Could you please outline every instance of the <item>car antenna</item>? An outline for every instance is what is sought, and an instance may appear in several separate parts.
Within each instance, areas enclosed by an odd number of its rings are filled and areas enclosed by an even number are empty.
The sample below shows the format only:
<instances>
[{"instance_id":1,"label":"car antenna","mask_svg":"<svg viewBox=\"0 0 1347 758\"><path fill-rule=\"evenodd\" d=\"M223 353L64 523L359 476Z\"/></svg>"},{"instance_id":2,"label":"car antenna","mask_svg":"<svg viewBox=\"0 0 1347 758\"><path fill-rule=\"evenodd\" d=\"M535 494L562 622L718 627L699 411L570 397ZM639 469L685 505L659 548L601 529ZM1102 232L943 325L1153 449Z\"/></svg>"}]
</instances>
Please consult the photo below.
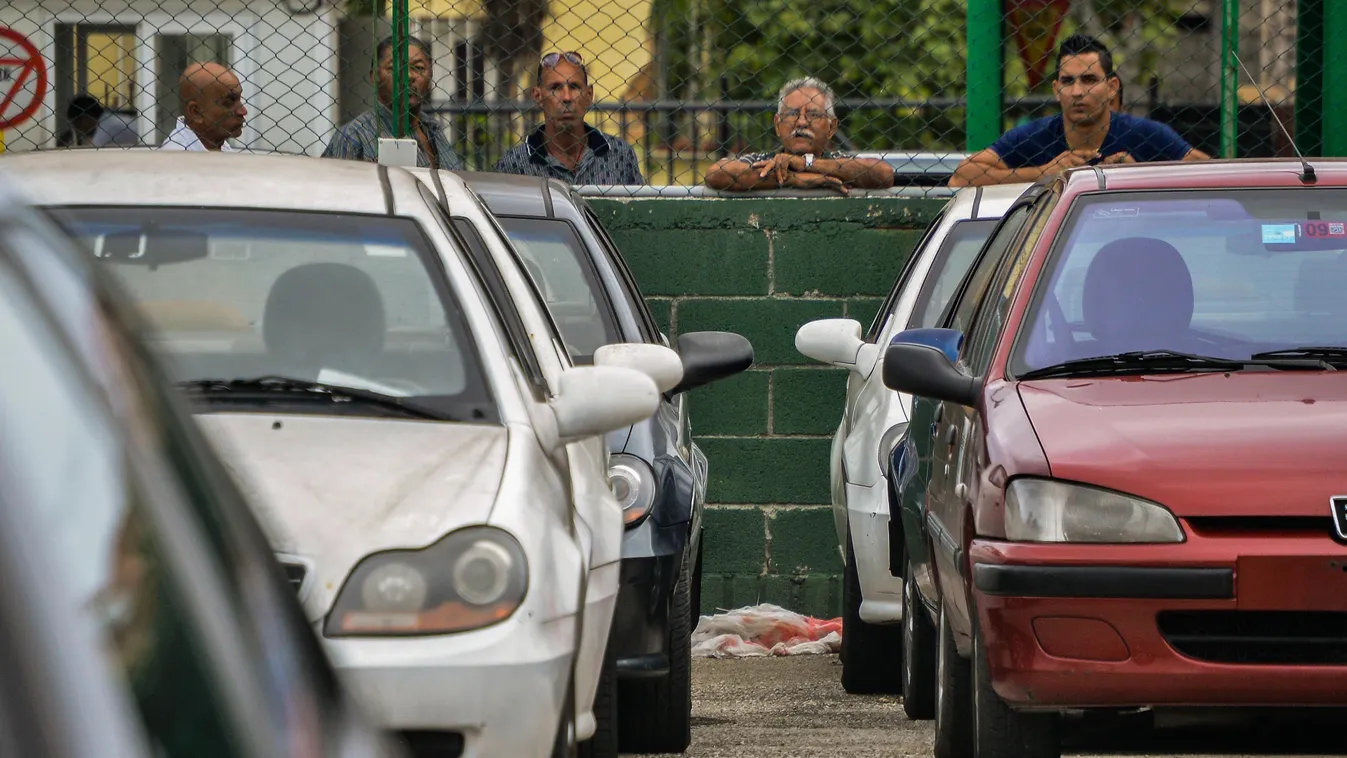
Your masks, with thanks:
<instances>
[{"instance_id":1,"label":"car antenna","mask_svg":"<svg viewBox=\"0 0 1347 758\"><path fill-rule=\"evenodd\" d=\"M1266 96L1264 92L1236 52L1232 50L1233 55L1243 71L1258 92L1262 101L1268 108L1278 126L1291 145L1302 165L1303 171L1299 178L1303 183L1310 184L1316 183L1317 179L1314 169L1306 160L1296 144L1292 136L1282 122L1275 109Z\"/></svg>"}]
</instances>

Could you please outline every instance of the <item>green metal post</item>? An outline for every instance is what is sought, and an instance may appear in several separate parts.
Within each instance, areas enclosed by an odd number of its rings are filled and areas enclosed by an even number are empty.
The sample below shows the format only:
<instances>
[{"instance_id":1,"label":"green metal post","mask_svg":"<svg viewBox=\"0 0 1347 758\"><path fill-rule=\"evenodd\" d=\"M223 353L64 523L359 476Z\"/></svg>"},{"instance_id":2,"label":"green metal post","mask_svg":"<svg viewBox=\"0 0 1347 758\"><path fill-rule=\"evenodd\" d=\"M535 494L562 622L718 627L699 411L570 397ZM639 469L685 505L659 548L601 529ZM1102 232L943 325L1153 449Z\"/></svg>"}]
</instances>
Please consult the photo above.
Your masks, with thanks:
<instances>
[{"instance_id":1,"label":"green metal post","mask_svg":"<svg viewBox=\"0 0 1347 758\"><path fill-rule=\"evenodd\" d=\"M1324 12L1325 0L1298 0L1297 15L1296 77L1294 123L1295 142L1305 156L1323 156L1323 98Z\"/></svg>"},{"instance_id":2,"label":"green metal post","mask_svg":"<svg viewBox=\"0 0 1347 758\"><path fill-rule=\"evenodd\" d=\"M1333 0L1324 4L1322 73L1324 82L1339 82L1337 86L1322 88L1322 155L1338 157L1347 156L1347 93L1340 84L1347 80L1347 5L1341 0Z\"/></svg>"},{"instance_id":3,"label":"green metal post","mask_svg":"<svg viewBox=\"0 0 1347 758\"><path fill-rule=\"evenodd\" d=\"M1236 158L1238 105L1237 87L1239 67L1237 58L1239 37L1239 0L1224 0L1222 12L1222 39L1220 97L1220 158Z\"/></svg>"},{"instance_id":4,"label":"green metal post","mask_svg":"<svg viewBox=\"0 0 1347 758\"><path fill-rule=\"evenodd\" d=\"M986 148L1000 136L1004 78L1004 45L1002 0L968 0L966 28L967 43L966 86L966 150L975 152Z\"/></svg>"},{"instance_id":5,"label":"green metal post","mask_svg":"<svg viewBox=\"0 0 1347 758\"><path fill-rule=\"evenodd\" d=\"M409 66L408 62L409 16L409 0L393 0L392 7L393 92L394 138L406 138L409 133Z\"/></svg>"}]
</instances>

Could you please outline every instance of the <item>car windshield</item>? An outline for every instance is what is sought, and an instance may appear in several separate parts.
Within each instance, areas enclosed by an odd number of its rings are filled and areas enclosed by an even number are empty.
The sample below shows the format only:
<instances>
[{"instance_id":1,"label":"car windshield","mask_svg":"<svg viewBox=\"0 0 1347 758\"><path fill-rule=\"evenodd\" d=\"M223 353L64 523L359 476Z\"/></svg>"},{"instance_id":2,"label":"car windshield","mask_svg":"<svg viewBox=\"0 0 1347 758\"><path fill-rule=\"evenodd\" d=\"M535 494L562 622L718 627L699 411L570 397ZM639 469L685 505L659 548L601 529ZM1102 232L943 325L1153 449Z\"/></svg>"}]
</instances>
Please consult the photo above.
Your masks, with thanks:
<instances>
[{"instance_id":1,"label":"car windshield","mask_svg":"<svg viewBox=\"0 0 1347 758\"><path fill-rule=\"evenodd\" d=\"M511 217L501 217L500 222L544 296L550 313L562 334L573 361L580 365L592 362L594 352L603 345L621 341L614 315L583 243L571 225L564 220Z\"/></svg>"},{"instance_id":2,"label":"car windshield","mask_svg":"<svg viewBox=\"0 0 1347 758\"><path fill-rule=\"evenodd\" d=\"M1347 205L1347 191L1332 189L1113 192L1083 198L1058 234L1058 245L1039 279L1008 368L1015 375L1069 361L1141 351L1167 351L1245 361L1262 353L1311 346L1347 346Z\"/></svg>"},{"instance_id":3,"label":"car windshield","mask_svg":"<svg viewBox=\"0 0 1347 758\"><path fill-rule=\"evenodd\" d=\"M931 269L926 277L914 308L908 328L931 328L936 326L939 319L979 251L999 222L995 219L960 221L953 226L943 242Z\"/></svg>"},{"instance_id":4,"label":"car windshield","mask_svg":"<svg viewBox=\"0 0 1347 758\"><path fill-rule=\"evenodd\" d=\"M444 418L481 419L495 416L476 348L455 295L448 287L428 243L413 220L371 216L240 209L221 210L136 207L59 209L52 215L118 278L151 328L147 340L163 354L174 379L180 382L222 381L277 377L300 381L271 388L299 392L304 381L358 389L407 401ZM372 403L347 403L345 413L381 413Z\"/></svg>"}]
</instances>

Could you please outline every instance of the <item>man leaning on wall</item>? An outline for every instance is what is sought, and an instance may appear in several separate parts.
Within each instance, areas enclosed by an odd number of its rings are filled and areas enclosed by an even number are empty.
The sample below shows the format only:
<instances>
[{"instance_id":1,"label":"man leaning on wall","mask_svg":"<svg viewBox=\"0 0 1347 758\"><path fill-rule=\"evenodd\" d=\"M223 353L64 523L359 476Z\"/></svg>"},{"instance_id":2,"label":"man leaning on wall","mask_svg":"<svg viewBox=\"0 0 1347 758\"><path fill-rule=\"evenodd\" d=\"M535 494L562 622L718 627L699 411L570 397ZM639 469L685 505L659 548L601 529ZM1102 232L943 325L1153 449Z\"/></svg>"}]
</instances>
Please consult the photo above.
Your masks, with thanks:
<instances>
[{"instance_id":1,"label":"man leaning on wall","mask_svg":"<svg viewBox=\"0 0 1347 758\"><path fill-rule=\"evenodd\" d=\"M857 157L828 149L838 125L835 109L835 96L830 86L815 78L807 77L790 81L780 89L774 126L782 147L776 152L753 153L720 160L709 169L705 179L707 187L729 191L746 191L787 187L805 189L835 189L846 195L849 188L882 189L891 187L894 180L893 168L881 159Z\"/></svg>"}]
</instances>

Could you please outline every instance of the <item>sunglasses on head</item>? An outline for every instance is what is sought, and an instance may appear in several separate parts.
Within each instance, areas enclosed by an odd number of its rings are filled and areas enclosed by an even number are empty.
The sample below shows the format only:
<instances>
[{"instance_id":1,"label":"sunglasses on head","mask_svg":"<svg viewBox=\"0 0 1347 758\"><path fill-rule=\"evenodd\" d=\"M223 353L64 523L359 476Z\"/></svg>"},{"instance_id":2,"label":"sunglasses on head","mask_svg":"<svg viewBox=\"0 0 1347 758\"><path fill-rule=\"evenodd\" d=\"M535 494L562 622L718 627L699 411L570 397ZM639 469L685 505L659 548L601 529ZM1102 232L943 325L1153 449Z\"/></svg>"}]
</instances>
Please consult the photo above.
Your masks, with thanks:
<instances>
[{"instance_id":1,"label":"sunglasses on head","mask_svg":"<svg viewBox=\"0 0 1347 758\"><path fill-rule=\"evenodd\" d=\"M572 64L578 66L583 66L583 57L577 52L553 52L543 56L541 60L542 65L546 67L554 67L559 61L563 59Z\"/></svg>"}]
</instances>

